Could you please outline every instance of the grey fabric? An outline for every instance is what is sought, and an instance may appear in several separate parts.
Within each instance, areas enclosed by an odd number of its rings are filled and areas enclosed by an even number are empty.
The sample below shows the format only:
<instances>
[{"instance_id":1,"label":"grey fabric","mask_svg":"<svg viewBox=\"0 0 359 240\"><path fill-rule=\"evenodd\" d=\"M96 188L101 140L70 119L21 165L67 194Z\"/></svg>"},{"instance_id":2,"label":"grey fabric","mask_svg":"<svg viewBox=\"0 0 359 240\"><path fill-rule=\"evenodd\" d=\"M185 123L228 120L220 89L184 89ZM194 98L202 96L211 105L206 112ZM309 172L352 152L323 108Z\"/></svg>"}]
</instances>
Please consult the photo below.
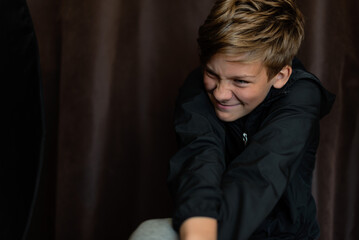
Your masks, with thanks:
<instances>
[{"instance_id":1,"label":"grey fabric","mask_svg":"<svg viewBox=\"0 0 359 240\"><path fill-rule=\"evenodd\" d=\"M130 237L129 240L178 240L179 238L176 232L173 230L172 225L172 220L171 218L167 218L165 219L154 219L148 220L140 224Z\"/></svg>"}]
</instances>

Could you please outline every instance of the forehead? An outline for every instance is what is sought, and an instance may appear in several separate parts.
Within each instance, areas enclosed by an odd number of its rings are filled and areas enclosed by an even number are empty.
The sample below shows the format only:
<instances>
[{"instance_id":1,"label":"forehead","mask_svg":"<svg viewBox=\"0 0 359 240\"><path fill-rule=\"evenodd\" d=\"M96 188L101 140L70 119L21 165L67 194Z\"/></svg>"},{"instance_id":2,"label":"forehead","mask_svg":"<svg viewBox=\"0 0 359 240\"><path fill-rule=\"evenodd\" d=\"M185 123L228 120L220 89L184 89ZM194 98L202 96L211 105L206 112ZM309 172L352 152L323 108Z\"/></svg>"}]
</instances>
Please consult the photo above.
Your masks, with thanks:
<instances>
[{"instance_id":1,"label":"forehead","mask_svg":"<svg viewBox=\"0 0 359 240\"><path fill-rule=\"evenodd\" d=\"M217 74L226 75L236 75L240 74L243 75L256 76L262 73L262 72L266 73L266 69L262 60L250 60L244 55L239 55L233 56L222 54L216 54L210 58L206 65L206 69L212 71Z\"/></svg>"}]
</instances>

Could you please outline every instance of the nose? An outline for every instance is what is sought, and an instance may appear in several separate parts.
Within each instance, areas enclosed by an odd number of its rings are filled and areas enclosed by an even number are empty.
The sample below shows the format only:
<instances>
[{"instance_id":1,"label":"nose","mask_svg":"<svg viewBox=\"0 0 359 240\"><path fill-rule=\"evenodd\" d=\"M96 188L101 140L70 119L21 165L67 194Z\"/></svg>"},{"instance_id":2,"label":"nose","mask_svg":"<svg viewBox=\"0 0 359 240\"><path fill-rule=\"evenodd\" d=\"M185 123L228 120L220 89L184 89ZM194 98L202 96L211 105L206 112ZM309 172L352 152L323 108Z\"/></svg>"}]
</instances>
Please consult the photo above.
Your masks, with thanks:
<instances>
[{"instance_id":1,"label":"nose","mask_svg":"<svg viewBox=\"0 0 359 240\"><path fill-rule=\"evenodd\" d=\"M231 90L229 81L223 80L222 80L218 82L216 89L214 89L213 94L215 98L218 102L224 103L228 101L232 98L233 95L232 90Z\"/></svg>"}]
</instances>

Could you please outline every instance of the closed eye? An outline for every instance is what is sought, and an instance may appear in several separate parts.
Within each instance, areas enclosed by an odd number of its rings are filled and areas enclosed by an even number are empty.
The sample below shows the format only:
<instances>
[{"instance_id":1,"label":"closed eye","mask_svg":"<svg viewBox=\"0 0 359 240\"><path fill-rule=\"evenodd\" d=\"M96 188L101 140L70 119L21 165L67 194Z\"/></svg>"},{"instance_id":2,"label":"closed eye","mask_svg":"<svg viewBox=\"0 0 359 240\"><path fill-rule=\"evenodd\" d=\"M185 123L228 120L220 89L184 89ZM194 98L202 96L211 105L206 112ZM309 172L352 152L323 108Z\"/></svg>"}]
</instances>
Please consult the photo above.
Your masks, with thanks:
<instances>
[{"instance_id":1,"label":"closed eye","mask_svg":"<svg viewBox=\"0 0 359 240\"><path fill-rule=\"evenodd\" d=\"M217 76L214 74L208 71L205 71L205 73L208 77L213 79L217 79Z\"/></svg>"},{"instance_id":2,"label":"closed eye","mask_svg":"<svg viewBox=\"0 0 359 240\"><path fill-rule=\"evenodd\" d=\"M248 81L237 79L232 80L236 83L234 84L241 85L245 85L249 83Z\"/></svg>"}]
</instances>

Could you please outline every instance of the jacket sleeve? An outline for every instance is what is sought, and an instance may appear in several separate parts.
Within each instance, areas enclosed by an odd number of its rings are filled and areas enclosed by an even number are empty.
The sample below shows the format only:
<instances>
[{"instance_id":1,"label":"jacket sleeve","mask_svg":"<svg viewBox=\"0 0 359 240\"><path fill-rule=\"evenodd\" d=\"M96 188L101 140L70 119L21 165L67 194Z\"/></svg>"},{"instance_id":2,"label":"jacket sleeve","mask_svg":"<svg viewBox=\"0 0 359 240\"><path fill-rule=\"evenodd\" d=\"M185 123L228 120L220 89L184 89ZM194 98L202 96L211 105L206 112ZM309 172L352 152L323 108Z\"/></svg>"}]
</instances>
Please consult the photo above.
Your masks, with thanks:
<instances>
[{"instance_id":1,"label":"jacket sleeve","mask_svg":"<svg viewBox=\"0 0 359 240\"><path fill-rule=\"evenodd\" d=\"M307 150L314 141L316 141L320 115L321 95L319 87L315 83L305 80L296 81L287 95L273 103L259 130L249 139L249 143L245 150L231 162L223 176L221 185L222 195L219 222L219 239L248 239L255 230L271 211L285 191L286 187L298 168Z\"/></svg>"},{"instance_id":2,"label":"jacket sleeve","mask_svg":"<svg viewBox=\"0 0 359 240\"><path fill-rule=\"evenodd\" d=\"M173 228L178 231L181 224L188 218L195 216L205 216L218 219L219 209L221 203L222 195L220 188L223 173L225 169L224 152L224 142L222 128L221 124L215 116L214 112L210 113L213 109L205 93L202 91L189 92L186 90L201 89L197 86L183 86L177 102L174 122L176 134L179 145L179 150L170 160L168 183L170 191L174 201ZM200 76L194 76L192 74L187 81L191 85L199 83ZM198 71L195 75L200 75Z\"/></svg>"}]
</instances>

